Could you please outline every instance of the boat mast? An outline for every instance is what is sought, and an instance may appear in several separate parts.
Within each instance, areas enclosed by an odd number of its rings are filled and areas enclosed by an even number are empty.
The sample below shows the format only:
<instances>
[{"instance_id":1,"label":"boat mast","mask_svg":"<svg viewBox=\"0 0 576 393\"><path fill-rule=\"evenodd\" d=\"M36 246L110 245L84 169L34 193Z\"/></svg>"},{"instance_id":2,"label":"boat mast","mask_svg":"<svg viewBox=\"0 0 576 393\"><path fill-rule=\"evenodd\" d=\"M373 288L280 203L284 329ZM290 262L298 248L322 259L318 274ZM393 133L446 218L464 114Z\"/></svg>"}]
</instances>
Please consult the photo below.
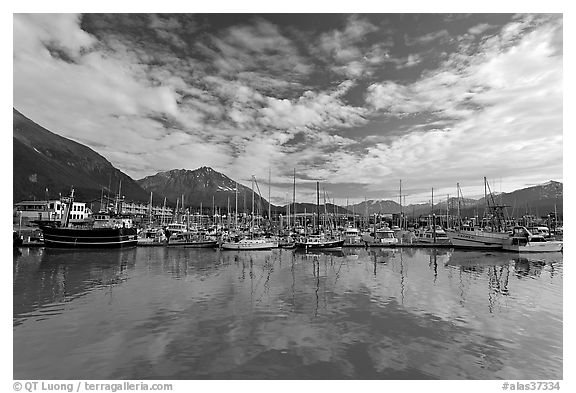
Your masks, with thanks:
<instances>
[{"instance_id":1,"label":"boat mast","mask_svg":"<svg viewBox=\"0 0 576 393\"><path fill-rule=\"evenodd\" d=\"M447 194L447 205L446 214L447 212L446 219L446 228L450 227L449 226L449 194Z\"/></svg>"},{"instance_id":2,"label":"boat mast","mask_svg":"<svg viewBox=\"0 0 576 393\"><path fill-rule=\"evenodd\" d=\"M255 196L254 189L254 175L252 175L251 181L252 199L252 213L251 211L252 217L252 219L253 221L254 211Z\"/></svg>"},{"instance_id":3,"label":"boat mast","mask_svg":"<svg viewBox=\"0 0 576 393\"><path fill-rule=\"evenodd\" d=\"M436 242L436 238L435 221L434 210L433 195L434 197L433 190L433 186L432 188L432 197L431 201L432 217L432 228L433 234L432 232L433 237L433 241L434 243Z\"/></svg>"},{"instance_id":4,"label":"boat mast","mask_svg":"<svg viewBox=\"0 0 576 393\"><path fill-rule=\"evenodd\" d=\"M433 187L432 186L431 199L431 217L433 217L434 213L434 201L433 199L434 195L433 191ZM431 224L434 225L434 223Z\"/></svg>"},{"instance_id":5,"label":"boat mast","mask_svg":"<svg viewBox=\"0 0 576 393\"><path fill-rule=\"evenodd\" d=\"M402 205L402 181L400 178L399 185L399 198L400 210L399 225L401 229L402 227L402 210L403 212Z\"/></svg>"},{"instance_id":6,"label":"boat mast","mask_svg":"<svg viewBox=\"0 0 576 393\"><path fill-rule=\"evenodd\" d=\"M319 182L317 181L317 195L316 214L316 229L315 227L316 233L319 233Z\"/></svg>"},{"instance_id":7,"label":"boat mast","mask_svg":"<svg viewBox=\"0 0 576 393\"><path fill-rule=\"evenodd\" d=\"M288 230L290 227L290 204L288 200L288 195L286 192L285 196L285 200L287 204L286 206L286 210L287 226Z\"/></svg>"},{"instance_id":8,"label":"boat mast","mask_svg":"<svg viewBox=\"0 0 576 393\"><path fill-rule=\"evenodd\" d=\"M238 184L239 183L235 182L236 187L235 188L235 231L237 231L238 227L238 217L237 213L238 207Z\"/></svg>"},{"instance_id":9,"label":"boat mast","mask_svg":"<svg viewBox=\"0 0 576 393\"><path fill-rule=\"evenodd\" d=\"M178 210L179 202L179 198L177 198L177 202L176 207L174 211L173 223L177 223L178 221Z\"/></svg>"},{"instance_id":10,"label":"boat mast","mask_svg":"<svg viewBox=\"0 0 576 393\"><path fill-rule=\"evenodd\" d=\"M461 193L459 183L457 183L457 212L458 222L459 228L461 225L461 220L460 205L461 201L460 200L460 195Z\"/></svg>"},{"instance_id":11,"label":"boat mast","mask_svg":"<svg viewBox=\"0 0 576 393\"><path fill-rule=\"evenodd\" d=\"M152 221L152 191L150 194L149 215L149 224L151 227Z\"/></svg>"},{"instance_id":12,"label":"boat mast","mask_svg":"<svg viewBox=\"0 0 576 393\"><path fill-rule=\"evenodd\" d=\"M164 218L166 211L166 198L165 196L164 200L162 212L161 219L161 224L163 227L164 222Z\"/></svg>"},{"instance_id":13,"label":"boat mast","mask_svg":"<svg viewBox=\"0 0 576 393\"><path fill-rule=\"evenodd\" d=\"M367 229L369 226L368 209L367 202L367 198L365 195L365 210L366 224L365 224Z\"/></svg>"},{"instance_id":14,"label":"boat mast","mask_svg":"<svg viewBox=\"0 0 576 393\"><path fill-rule=\"evenodd\" d=\"M296 212L295 198L296 182L296 174L295 169L294 167L293 186L293 201L292 199L293 207L291 210L292 210L294 215L293 224L295 227L296 225L296 219L297 221Z\"/></svg>"},{"instance_id":15,"label":"boat mast","mask_svg":"<svg viewBox=\"0 0 576 393\"><path fill-rule=\"evenodd\" d=\"M118 207L120 198L121 188L121 178L119 182L119 187L116 199L115 206L115 212L117 215L118 211Z\"/></svg>"}]
</instances>

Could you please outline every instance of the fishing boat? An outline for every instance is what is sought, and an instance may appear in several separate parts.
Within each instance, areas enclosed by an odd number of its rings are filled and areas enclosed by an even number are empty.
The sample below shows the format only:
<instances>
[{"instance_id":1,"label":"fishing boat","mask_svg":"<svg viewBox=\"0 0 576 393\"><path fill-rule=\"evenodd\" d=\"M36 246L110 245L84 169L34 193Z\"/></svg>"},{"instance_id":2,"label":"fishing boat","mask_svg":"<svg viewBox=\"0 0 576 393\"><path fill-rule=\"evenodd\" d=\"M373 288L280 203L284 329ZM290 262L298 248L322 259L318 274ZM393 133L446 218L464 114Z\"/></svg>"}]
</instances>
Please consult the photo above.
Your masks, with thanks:
<instances>
[{"instance_id":1,"label":"fishing boat","mask_svg":"<svg viewBox=\"0 0 576 393\"><path fill-rule=\"evenodd\" d=\"M496 231L489 229L485 229L472 225L464 225L460 227L446 230L446 234L453 246L459 248L482 249L501 249L503 245L509 238L509 232Z\"/></svg>"},{"instance_id":2,"label":"fishing boat","mask_svg":"<svg viewBox=\"0 0 576 393\"><path fill-rule=\"evenodd\" d=\"M133 246L137 246L137 232L136 228L132 226L132 221L130 217L108 212L102 212L94 215L92 225L76 226L72 226L69 221L70 217L70 208L74 199L74 191L73 188L70 197L61 199L65 206L63 216L59 226L53 225L43 225L40 227L43 234L45 246L50 247L77 248L115 248Z\"/></svg>"},{"instance_id":3,"label":"fishing boat","mask_svg":"<svg viewBox=\"0 0 576 393\"><path fill-rule=\"evenodd\" d=\"M548 240L543 236L539 234L534 234L525 227L519 226L513 228L512 236L503 244L502 248L507 251L514 251L522 253L533 252L558 252L563 250L563 241L552 241Z\"/></svg>"},{"instance_id":4,"label":"fishing boat","mask_svg":"<svg viewBox=\"0 0 576 393\"><path fill-rule=\"evenodd\" d=\"M447 230L446 234L454 247L472 249L502 249L503 244L509 240L509 232L505 229L506 221L504 212L505 206L496 204L491 190L488 194L489 185L485 176L484 183L486 207L490 222L490 225L481 228L475 225L458 225L453 229ZM460 202L461 192L458 183L457 185L458 195L458 199Z\"/></svg>"}]
</instances>

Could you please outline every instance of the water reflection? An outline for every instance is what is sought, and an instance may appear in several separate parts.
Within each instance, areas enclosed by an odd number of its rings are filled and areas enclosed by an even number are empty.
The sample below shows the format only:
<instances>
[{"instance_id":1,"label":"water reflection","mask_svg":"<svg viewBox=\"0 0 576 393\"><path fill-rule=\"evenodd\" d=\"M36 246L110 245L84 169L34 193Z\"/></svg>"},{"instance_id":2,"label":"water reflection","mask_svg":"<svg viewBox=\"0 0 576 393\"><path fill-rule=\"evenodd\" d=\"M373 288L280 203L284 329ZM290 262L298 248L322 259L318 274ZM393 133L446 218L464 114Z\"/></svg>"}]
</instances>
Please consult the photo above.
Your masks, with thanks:
<instances>
[{"instance_id":1,"label":"water reflection","mask_svg":"<svg viewBox=\"0 0 576 393\"><path fill-rule=\"evenodd\" d=\"M398 379L441 378L531 379L562 378L562 255L525 256L509 253L471 252L441 249L346 249L341 252L301 253L289 250L246 252L168 248L135 248L130 250L57 252L39 249L14 256L14 378L154 379L269 378L287 379L360 378Z\"/></svg>"}]
</instances>

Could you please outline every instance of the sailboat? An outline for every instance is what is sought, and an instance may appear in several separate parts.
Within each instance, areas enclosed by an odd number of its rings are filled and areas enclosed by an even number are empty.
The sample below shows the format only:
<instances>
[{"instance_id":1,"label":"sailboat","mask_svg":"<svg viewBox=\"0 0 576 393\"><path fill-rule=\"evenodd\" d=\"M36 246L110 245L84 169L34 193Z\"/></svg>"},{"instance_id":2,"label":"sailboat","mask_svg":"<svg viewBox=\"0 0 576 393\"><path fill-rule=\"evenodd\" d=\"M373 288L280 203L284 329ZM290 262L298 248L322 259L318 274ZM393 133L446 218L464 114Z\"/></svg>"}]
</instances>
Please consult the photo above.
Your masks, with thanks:
<instances>
[{"instance_id":1,"label":"sailboat","mask_svg":"<svg viewBox=\"0 0 576 393\"><path fill-rule=\"evenodd\" d=\"M307 251L316 249L329 250L336 250L341 249L344 243L344 240L331 234L329 235L319 230L319 184L317 181L317 200L316 229L317 229L315 234L305 235L299 238L295 243L297 248L303 249Z\"/></svg>"},{"instance_id":2,"label":"sailboat","mask_svg":"<svg viewBox=\"0 0 576 393\"><path fill-rule=\"evenodd\" d=\"M230 237L225 241L222 242L221 247L224 250L269 250L274 248L278 248L278 242L272 239L264 238L254 238L254 186L254 176L252 182L252 217L249 236L241 236L238 232L237 223L235 229L236 235ZM237 208L237 183L236 185L236 210Z\"/></svg>"}]
</instances>

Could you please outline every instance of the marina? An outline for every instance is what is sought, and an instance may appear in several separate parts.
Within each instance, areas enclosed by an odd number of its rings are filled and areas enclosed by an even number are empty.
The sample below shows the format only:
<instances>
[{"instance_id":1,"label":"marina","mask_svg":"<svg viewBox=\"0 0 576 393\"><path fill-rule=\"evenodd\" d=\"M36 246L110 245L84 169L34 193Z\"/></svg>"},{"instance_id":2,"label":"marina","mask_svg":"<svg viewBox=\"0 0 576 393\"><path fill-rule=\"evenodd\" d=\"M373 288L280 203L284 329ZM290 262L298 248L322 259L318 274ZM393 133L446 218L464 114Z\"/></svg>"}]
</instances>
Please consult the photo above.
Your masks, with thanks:
<instances>
[{"instance_id":1,"label":"marina","mask_svg":"<svg viewBox=\"0 0 576 393\"><path fill-rule=\"evenodd\" d=\"M221 8L203 13L12 13L13 84L12 185L13 277L12 288L12 389L32 391L37 381L49 380L51 390L138 390L177 389L182 380L307 380L331 387L325 380L454 380L462 382L441 390L462 393L464 381L483 381L497 390L535 390L515 381L555 381L537 387L558 390L566 377L564 345L571 338L563 305L564 226L570 199L564 199L564 109L563 12L419 13L340 13L337 7L329 12L263 13L259 5L239 13Z\"/></svg>"}]
</instances>

